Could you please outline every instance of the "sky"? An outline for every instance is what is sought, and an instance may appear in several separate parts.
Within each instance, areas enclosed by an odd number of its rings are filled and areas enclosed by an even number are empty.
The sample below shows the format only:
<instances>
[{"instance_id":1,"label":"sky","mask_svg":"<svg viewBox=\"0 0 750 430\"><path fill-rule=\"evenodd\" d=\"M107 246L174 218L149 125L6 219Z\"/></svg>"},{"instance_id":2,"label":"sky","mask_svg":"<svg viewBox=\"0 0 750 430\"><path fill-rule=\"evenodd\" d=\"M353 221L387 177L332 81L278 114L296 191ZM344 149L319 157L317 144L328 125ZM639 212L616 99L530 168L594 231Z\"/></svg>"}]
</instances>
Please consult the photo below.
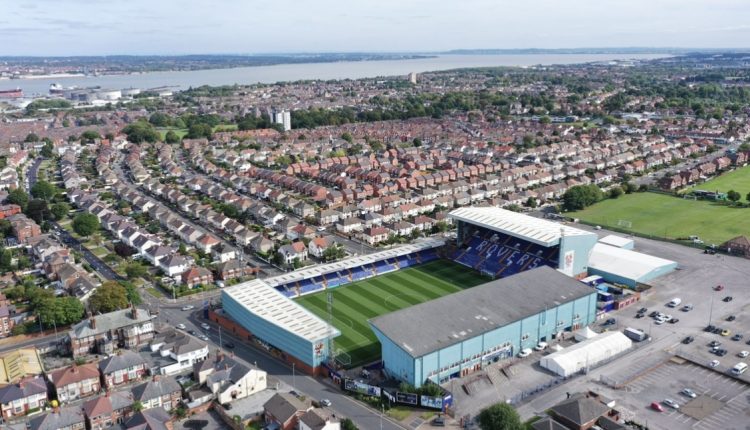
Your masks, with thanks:
<instances>
[{"instance_id":1,"label":"sky","mask_svg":"<svg viewBox=\"0 0 750 430\"><path fill-rule=\"evenodd\" d=\"M434 52L454 49L636 47L750 48L750 0L347 0L54 0L0 0L0 55L60 56L75 55L155 54L159 55L284 53L299 52Z\"/></svg>"}]
</instances>

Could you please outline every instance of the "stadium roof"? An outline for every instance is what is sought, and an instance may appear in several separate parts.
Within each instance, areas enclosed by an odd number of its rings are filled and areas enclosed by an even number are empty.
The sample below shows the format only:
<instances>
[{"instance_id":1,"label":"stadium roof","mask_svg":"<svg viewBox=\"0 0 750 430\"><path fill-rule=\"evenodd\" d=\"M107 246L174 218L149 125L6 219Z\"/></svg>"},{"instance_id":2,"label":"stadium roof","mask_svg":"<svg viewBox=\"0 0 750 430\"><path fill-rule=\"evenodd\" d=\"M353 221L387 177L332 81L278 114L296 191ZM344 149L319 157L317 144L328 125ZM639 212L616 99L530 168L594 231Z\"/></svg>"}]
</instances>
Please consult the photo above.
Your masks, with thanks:
<instances>
[{"instance_id":1,"label":"stadium roof","mask_svg":"<svg viewBox=\"0 0 750 430\"><path fill-rule=\"evenodd\" d=\"M650 274L660 269L671 266L673 268L677 266L676 262L618 247L598 243L594 246L589 259L589 268L594 270L611 274L636 281L644 279Z\"/></svg>"},{"instance_id":2,"label":"stadium roof","mask_svg":"<svg viewBox=\"0 0 750 430\"><path fill-rule=\"evenodd\" d=\"M315 342L340 335L340 331L327 323L309 311L288 298L262 280L255 279L223 290L223 294L232 298L249 312L310 342Z\"/></svg>"},{"instance_id":3,"label":"stadium roof","mask_svg":"<svg viewBox=\"0 0 750 430\"><path fill-rule=\"evenodd\" d=\"M608 235L598 240L600 243L621 248L627 249L632 248L634 241L631 239L615 235Z\"/></svg>"},{"instance_id":4,"label":"stadium roof","mask_svg":"<svg viewBox=\"0 0 750 430\"><path fill-rule=\"evenodd\" d=\"M592 294L597 294L595 290L547 266L537 268L436 299L371 319L370 324L413 357L417 358L541 312Z\"/></svg>"},{"instance_id":5,"label":"stadium roof","mask_svg":"<svg viewBox=\"0 0 750 430\"><path fill-rule=\"evenodd\" d=\"M450 212L449 216L455 219L478 225L488 229L512 235L543 246L551 246L558 245L562 234L567 236L590 235L595 234L555 222L495 207L463 207Z\"/></svg>"},{"instance_id":6,"label":"stadium roof","mask_svg":"<svg viewBox=\"0 0 750 430\"><path fill-rule=\"evenodd\" d=\"M321 275L357 267L367 264L371 264L384 259L397 257L410 254L418 251L430 249L444 245L445 241L441 239L429 238L415 243L365 255L354 257L328 264L318 265L265 279L266 283L272 286L284 285L293 282L313 278Z\"/></svg>"}]
</instances>

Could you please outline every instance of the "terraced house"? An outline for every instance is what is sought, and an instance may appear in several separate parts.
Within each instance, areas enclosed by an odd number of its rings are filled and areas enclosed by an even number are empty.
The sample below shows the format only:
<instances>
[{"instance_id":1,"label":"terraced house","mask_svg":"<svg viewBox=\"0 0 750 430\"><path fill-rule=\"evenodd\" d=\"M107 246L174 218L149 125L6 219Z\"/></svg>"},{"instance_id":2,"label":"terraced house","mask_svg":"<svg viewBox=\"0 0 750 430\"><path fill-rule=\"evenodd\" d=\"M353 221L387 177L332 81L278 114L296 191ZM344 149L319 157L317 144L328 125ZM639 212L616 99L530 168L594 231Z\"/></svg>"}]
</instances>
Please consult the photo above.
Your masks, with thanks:
<instances>
[{"instance_id":1,"label":"terraced house","mask_svg":"<svg viewBox=\"0 0 750 430\"><path fill-rule=\"evenodd\" d=\"M75 325L66 337L65 342L69 352L76 358L94 353L103 354L111 354L119 348L133 348L148 343L153 337L154 329L151 316L147 310L134 307L127 309L120 310L103 315L94 316Z\"/></svg>"}]
</instances>

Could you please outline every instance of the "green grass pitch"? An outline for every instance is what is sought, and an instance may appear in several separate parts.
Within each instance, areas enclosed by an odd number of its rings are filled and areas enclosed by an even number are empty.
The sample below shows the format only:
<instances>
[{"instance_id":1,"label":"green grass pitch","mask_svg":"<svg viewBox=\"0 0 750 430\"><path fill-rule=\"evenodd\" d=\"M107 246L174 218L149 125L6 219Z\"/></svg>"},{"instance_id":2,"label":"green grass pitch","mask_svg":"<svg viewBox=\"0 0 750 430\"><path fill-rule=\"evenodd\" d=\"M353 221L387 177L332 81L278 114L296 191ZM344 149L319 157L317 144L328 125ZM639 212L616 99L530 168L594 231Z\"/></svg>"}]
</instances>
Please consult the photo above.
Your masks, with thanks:
<instances>
[{"instance_id":1,"label":"green grass pitch","mask_svg":"<svg viewBox=\"0 0 750 430\"><path fill-rule=\"evenodd\" d=\"M690 188L687 190L696 189L710 191L715 191L726 192L733 189L741 194L743 201L750 190L750 167L743 167L730 172L724 173L706 182Z\"/></svg>"},{"instance_id":2,"label":"green grass pitch","mask_svg":"<svg viewBox=\"0 0 750 430\"><path fill-rule=\"evenodd\" d=\"M380 355L380 345L366 320L460 291L490 281L490 279L469 268L448 260L439 260L417 266L389 273L332 289L333 299L333 325L341 331L341 335L335 339L335 348L349 354L353 366L363 364L377 360ZM327 321L327 290L295 299L298 303Z\"/></svg>"},{"instance_id":3,"label":"green grass pitch","mask_svg":"<svg viewBox=\"0 0 750 430\"><path fill-rule=\"evenodd\" d=\"M705 243L718 245L731 238L741 235L750 236L750 222L747 221L750 209L733 208L709 201L700 201L647 192L624 195L619 198L606 200L580 211L565 214L597 225L617 227L618 220L624 220L633 223L629 231L671 239L684 238L697 234ZM714 190L704 184L698 188Z\"/></svg>"}]
</instances>

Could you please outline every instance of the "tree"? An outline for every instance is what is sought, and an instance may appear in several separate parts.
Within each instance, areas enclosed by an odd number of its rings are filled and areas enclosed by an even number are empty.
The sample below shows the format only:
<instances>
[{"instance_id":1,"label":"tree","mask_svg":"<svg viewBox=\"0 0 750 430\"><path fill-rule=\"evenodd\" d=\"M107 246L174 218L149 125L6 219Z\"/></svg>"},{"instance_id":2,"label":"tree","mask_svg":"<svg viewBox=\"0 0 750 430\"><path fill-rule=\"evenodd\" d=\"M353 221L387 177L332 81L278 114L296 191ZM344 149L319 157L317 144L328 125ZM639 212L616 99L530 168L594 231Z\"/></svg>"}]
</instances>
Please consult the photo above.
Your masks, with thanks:
<instances>
[{"instance_id":1,"label":"tree","mask_svg":"<svg viewBox=\"0 0 750 430\"><path fill-rule=\"evenodd\" d=\"M624 193L623 189L619 186L614 186L610 188L609 193L609 197L615 199L619 197Z\"/></svg>"},{"instance_id":2,"label":"tree","mask_svg":"<svg viewBox=\"0 0 750 430\"><path fill-rule=\"evenodd\" d=\"M34 306L36 313L44 327L49 328L56 326L61 326L76 323L82 319L84 312L83 304L76 297L69 297L57 298L48 296L39 300L38 305Z\"/></svg>"},{"instance_id":3,"label":"tree","mask_svg":"<svg viewBox=\"0 0 750 430\"><path fill-rule=\"evenodd\" d=\"M734 203L738 202L741 198L741 194L738 192L734 190L729 190L727 193L727 198Z\"/></svg>"},{"instance_id":4,"label":"tree","mask_svg":"<svg viewBox=\"0 0 750 430\"><path fill-rule=\"evenodd\" d=\"M184 243L180 243L179 246L178 250L179 254L184 256L188 254L187 248L186 247Z\"/></svg>"},{"instance_id":5,"label":"tree","mask_svg":"<svg viewBox=\"0 0 750 430\"><path fill-rule=\"evenodd\" d=\"M70 206L64 202L54 203L50 209L50 213L53 215L54 219L58 221L64 219L70 211Z\"/></svg>"},{"instance_id":6,"label":"tree","mask_svg":"<svg viewBox=\"0 0 750 430\"><path fill-rule=\"evenodd\" d=\"M749 203L750 201L750 191L746 196L746 199Z\"/></svg>"},{"instance_id":7,"label":"tree","mask_svg":"<svg viewBox=\"0 0 750 430\"><path fill-rule=\"evenodd\" d=\"M100 139L101 139L101 135L97 131L93 130L87 130L81 134L81 140L85 143L94 143L95 140Z\"/></svg>"},{"instance_id":8,"label":"tree","mask_svg":"<svg viewBox=\"0 0 750 430\"><path fill-rule=\"evenodd\" d=\"M597 202L603 200L603 194L597 185L592 184L590 185L580 185L572 187L563 194L563 206L568 210L580 210Z\"/></svg>"},{"instance_id":9,"label":"tree","mask_svg":"<svg viewBox=\"0 0 750 430\"><path fill-rule=\"evenodd\" d=\"M480 412L479 417L479 425L482 430L522 430L523 428L520 418L516 410L508 404L504 403L498 403Z\"/></svg>"},{"instance_id":10,"label":"tree","mask_svg":"<svg viewBox=\"0 0 750 430\"><path fill-rule=\"evenodd\" d=\"M12 190L8 193L7 202L13 204L20 206L22 210L26 208L27 204L28 204L29 198L28 194L21 188L16 189Z\"/></svg>"},{"instance_id":11,"label":"tree","mask_svg":"<svg viewBox=\"0 0 750 430\"><path fill-rule=\"evenodd\" d=\"M47 201L39 199L33 199L29 201L29 202L24 213L30 218L39 224L43 223L45 220L49 220L52 216L51 212L49 210Z\"/></svg>"},{"instance_id":12,"label":"tree","mask_svg":"<svg viewBox=\"0 0 750 430\"><path fill-rule=\"evenodd\" d=\"M98 218L94 215L88 212L84 212L76 216L73 221L72 226L75 232L79 235L85 237L89 236L95 232L100 229L100 224Z\"/></svg>"},{"instance_id":13,"label":"tree","mask_svg":"<svg viewBox=\"0 0 750 430\"><path fill-rule=\"evenodd\" d=\"M638 191L638 187L635 183L631 182L625 182L622 186L623 190L628 194Z\"/></svg>"},{"instance_id":14,"label":"tree","mask_svg":"<svg viewBox=\"0 0 750 430\"><path fill-rule=\"evenodd\" d=\"M131 124L130 124L123 129L123 131L127 136L129 141L134 143L149 142L155 142L159 140L159 135L151 124L145 121L137 121Z\"/></svg>"},{"instance_id":15,"label":"tree","mask_svg":"<svg viewBox=\"0 0 750 430\"><path fill-rule=\"evenodd\" d=\"M27 142L39 142L40 140L39 136L37 134L33 133L28 133L24 141Z\"/></svg>"},{"instance_id":16,"label":"tree","mask_svg":"<svg viewBox=\"0 0 750 430\"><path fill-rule=\"evenodd\" d=\"M171 144L180 142L180 139L178 135L174 131L170 130L166 133L165 138L165 142Z\"/></svg>"},{"instance_id":17,"label":"tree","mask_svg":"<svg viewBox=\"0 0 750 430\"><path fill-rule=\"evenodd\" d=\"M31 195L38 199L42 199L50 202L57 192L56 187L52 184L44 180L40 180L35 183L31 189Z\"/></svg>"},{"instance_id":18,"label":"tree","mask_svg":"<svg viewBox=\"0 0 750 430\"><path fill-rule=\"evenodd\" d=\"M142 303L142 299L137 289L133 283L128 281L119 281L120 285L124 288L126 293L126 297L128 301L131 305L139 305Z\"/></svg>"},{"instance_id":19,"label":"tree","mask_svg":"<svg viewBox=\"0 0 750 430\"><path fill-rule=\"evenodd\" d=\"M146 268L138 262L132 262L127 264L125 268L125 272L129 280L130 279L134 279L145 276L147 272Z\"/></svg>"},{"instance_id":20,"label":"tree","mask_svg":"<svg viewBox=\"0 0 750 430\"><path fill-rule=\"evenodd\" d=\"M536 208L537 206L537 200L533 197L529 197L526 202L525 205L531 208Z\"/></svg>"},{"instance_id":21,"label":"tree","mask_svg":"<svg viewBox=\"0 0 750 430\"><path fill-rule=\"evenodd\" d=\"M143 405L141 401L135 401L132 406L132 410L137 413L137 412L141 412L143 409Z\"/></svg>"},{"instance_id":22,"label":"tree","mask_svg":"<svg viewBox=\"0 0 750 430\"><path fill-rule=\"evenodd\" d=\"M337 244L333 244L324 250L323 255L323 261L334 261L344 257L345 255L345 249Z\"/></svg>"},{"instance_id":23,"label":"tree","mask_svg":"<svg viewBox=\"0 0 750 430\"><path fill-rule=\"evenodd\" d=\"M89 300L89 305L92 312L108 313L111 312L128 307L127 293L124 287L113 281L108 281L95 290L92 294Z\"/></svg>"},{"instance_id":24,"label":"tree","mask_svg":"<svg viewBox=\"0 0 750 430\"><path fill-rule=\"evenodd\" d=\"M340 423L341 427L342 430L360 430L352 420L348 418L343 418Z\"/></svg>"},{"instance_id":25,"label":"tree","mask_svg":"<svg viewBox=\"0 0 750 430\"><path fill-rule=\"evenodd\" d=\"M344 132L343 134L342 132L341 138L349 143L352 143L353 141L353 136L348 132Z\"/></svg>"},{"instance_id":26,"label":"tree","mask_svg":"<svg viewBox=\"0 0 750 430\"><path fill-rule=\"evenodd\" d=\"M47 158L52 158L54 154L53 152L54 150L54 146L51 141L47 141L43 147L40 152L41 156Z\"/></svg>"}]
</instances>

